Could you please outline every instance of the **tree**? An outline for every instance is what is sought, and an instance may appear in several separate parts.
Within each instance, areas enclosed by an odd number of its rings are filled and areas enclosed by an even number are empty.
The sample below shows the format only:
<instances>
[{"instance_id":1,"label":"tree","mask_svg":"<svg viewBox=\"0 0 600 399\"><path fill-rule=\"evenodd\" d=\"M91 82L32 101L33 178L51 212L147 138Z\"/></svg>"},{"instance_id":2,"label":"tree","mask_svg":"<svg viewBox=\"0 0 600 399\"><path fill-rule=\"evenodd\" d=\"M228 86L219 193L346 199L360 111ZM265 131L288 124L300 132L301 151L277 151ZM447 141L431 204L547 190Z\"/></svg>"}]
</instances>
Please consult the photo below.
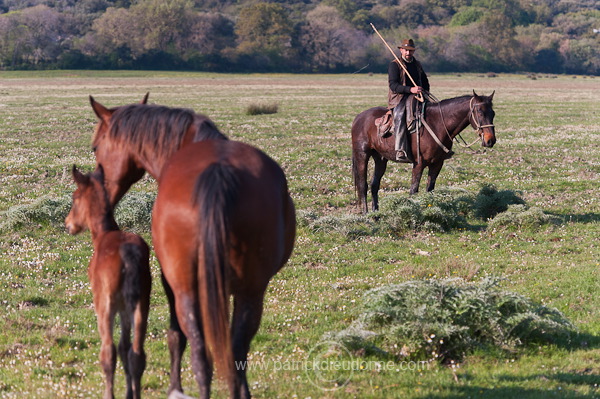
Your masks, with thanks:
<instances>
[{"instance_id":1,"label":"tree","mask_svg":"<svg viewBox=\"0 0 600 399\"><path fill-rule=\"evenodd\" d=\"M29 64L36 65L55 61L61 52L68 48L68 43L71 38L70 33L64 29L68 24L64 15L44 5L32 7L0 16L0 56L4 65L13 67L23 64Z\"/></svg>"},{"instance_id":2,"label":"tree","mask_svg":"<svg viewBox=\"0 0 600 399\"><path fill-rule=\"evenodd\" d=\"M261 64L266 67L281 67L283 61L292 57L292 36L293 30L285 9L279 4L262 2L251 5L241 10L235 29L238 40L237 49L240 55L249 59L259 59Z\"/></svg>"},{"instance_id":3,"label":"tree","mask_svg":"<svg viewBox=\"0 0 600 399\"><path fill-rule=\"evenodd\" d=\"M334 71L339 68L352 65L357 61L358 56L366 46L366 35L352 27L350 23L343 19L339 12L331 6L320 5L307 14L307 24L302 28L301 42L307 53L311 62L311 71Z\"/></svg>"},{"instance_id":4,"label":"tree","mask_svg":"<svg viewBox=\"0 0 600 399\"><path fill-rule=\"evenodd\" d=\"M80 48L84 53L108 54L117 48L129 49L133 58L138 58L148 52L177 53L186 47L187 37L192 34L193 18L194 14L191 2L187 0L148 0L137 3L128 9L111 7L107 9L105 13L93 23L92 30L85 41L81 43Z\"/></svg>"}]
</instances>

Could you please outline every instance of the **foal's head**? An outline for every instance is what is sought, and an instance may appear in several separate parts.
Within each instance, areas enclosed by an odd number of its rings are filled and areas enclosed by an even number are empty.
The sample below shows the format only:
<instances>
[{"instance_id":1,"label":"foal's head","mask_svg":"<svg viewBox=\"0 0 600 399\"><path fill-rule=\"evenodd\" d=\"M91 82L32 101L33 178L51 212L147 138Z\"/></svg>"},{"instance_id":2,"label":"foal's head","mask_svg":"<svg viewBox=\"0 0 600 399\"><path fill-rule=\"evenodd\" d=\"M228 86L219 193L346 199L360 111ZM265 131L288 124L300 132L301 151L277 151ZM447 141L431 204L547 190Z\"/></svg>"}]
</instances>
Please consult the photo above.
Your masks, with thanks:
<instances>
[{"instance_id":1,"label":"foal's head","mask_svg":"<svg viewBox=\"0 0 600 399\"><path fill-rule=\"evenodd\" d=\"M65 226L69 234L75 235L83 231L88 228L94 233L95 226L103 224L108 220L109 224L114 224L112 211L104 184L104 172L101 164L93 173L87 174L83 174L73 165L72 172L73 178L78 188L73 192L72 199L73 200L71 209L65 220Z\"/></svg>"}]
</instances>

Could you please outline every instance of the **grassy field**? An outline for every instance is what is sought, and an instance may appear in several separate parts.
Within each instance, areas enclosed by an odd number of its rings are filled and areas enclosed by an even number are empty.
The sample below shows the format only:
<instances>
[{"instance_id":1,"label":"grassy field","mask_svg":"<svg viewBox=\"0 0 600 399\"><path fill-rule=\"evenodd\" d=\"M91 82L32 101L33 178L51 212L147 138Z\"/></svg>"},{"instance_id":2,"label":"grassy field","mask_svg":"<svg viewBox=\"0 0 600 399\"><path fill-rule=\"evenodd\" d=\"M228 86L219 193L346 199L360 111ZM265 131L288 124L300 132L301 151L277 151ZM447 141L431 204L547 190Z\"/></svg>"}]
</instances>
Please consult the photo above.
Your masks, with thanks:
<instances>
[{"instance_id":1,"label":"grassy field","mask_svg":"<svg viewBox=\"0 0 600 399\"><path fill-rule=\"evenodd\" d=\"M88 100L89 94L108 107L137 102L149 91L151 103L190 108L210 116L229 137L258 146L280 163L285 170L301 221L293 257L269 286L262 325L251 347L249 379L254 396L261 398L478 398L600 398L600 110L600 78L565 76L538 76L535 80L522 75L431 75L433 93L440 99L471 93L490 94L493 90L497 144L493 149L460 150L444 165L436 189L476 195L485 183L515 193L530 207L538 208L558 221L535 227L488 228L491 221L467 216L467 225L442 232L409 229L399 234L348 235L335 229L316 229L306 219L329 216L340 220L357 214L351 171L350 126L354 116L366 108L386 104L386 75L231 75L188 73L52 71L42 73L0 72L0 398L101 397L103 378L98 360L99 342L86 271L92 245L89 232L73 238L63 230L56 204L64 207L74 187L70 175L71 164L92 170L91 138L96 120ZM327 333L345 330L359 315L364 292L386 284L453 277L474 281L490 276L503 278L502 288L527 296L538 303L559 309L579 331L569 342L522 346L511 350L478 349L453 364L404 362L338 348L360 367L346 367L324 376L305 366L310 359L323 357ZM169 360L165 336L168 314L156 259L152 260L154 283L147 348L148 364L143 380L145 397L165 397ZM390 164L382 182L381 205L394 198L407 197L411 173L406 165ZM129 194L142 199L155 194L156 183L146 176ZM258 103L278 104L277 114L246 116L246 107ZM187 356L183 381L187 394L198 395ZM116 381L118 397L124 395L124 379L120 371ZM228 396L222 382L213 386L215 397ZM470 127L462 134L469 143L475 136ZM140 230L150 242L149 229L142 222Z\"/></svg>"}]
</instances>

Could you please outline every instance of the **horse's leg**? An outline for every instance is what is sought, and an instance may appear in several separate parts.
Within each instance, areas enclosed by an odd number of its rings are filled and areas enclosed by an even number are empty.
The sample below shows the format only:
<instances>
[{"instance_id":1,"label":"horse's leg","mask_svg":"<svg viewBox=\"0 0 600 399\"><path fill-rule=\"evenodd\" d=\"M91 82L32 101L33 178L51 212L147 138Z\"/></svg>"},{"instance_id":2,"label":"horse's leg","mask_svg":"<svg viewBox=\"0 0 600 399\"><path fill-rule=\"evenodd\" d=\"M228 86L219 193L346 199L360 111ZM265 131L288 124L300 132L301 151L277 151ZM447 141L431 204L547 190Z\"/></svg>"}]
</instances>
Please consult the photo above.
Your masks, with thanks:
<instances>
[{"instance_id":1,"label":"horse's leg","mask_svg":"<svg viewBox=\"0 0 600 399\"><path fill-rule=\"evenodd\" d=\"M367 213L368 208L367 205L367 169L369 156L366 152L359 149L354 149L352 162L354 182L357 195L359 208L362 213Z\"/></svg>"},{"instance_id":2,"label":"horse's leg","mask_svg":"<svg viewBox=\"0 0 600 399\"><path fill-rule=\"evenodd\" d=\"M131 323L132 321L128 312L127 311L120 312L121 328L121 336L118 348L118 353L123 365L126 377L126 399L132 399L133 397L131 370L129 362L129 353L131 346L131 340L130 336L131 332Z\"/></svg>"},{"instance_id":3,"label":"horse's leg","mask_svg":"<svg viewBox=\"0 0 600 399\"><path fill-rule=\"evenodd\" d=\"M251 341L258 330L262 314L263 306L264 292L255 296L249 295L235 295L232 325L233 353L239 387L239 397L243 399L251 398L246 376L247 366L247 354L249 350ZM236 397L233 393L231 397Z\"/></svg>"},{"instance_id":4,"label":"horse's leg","mask_svg":"<svg viewBox=\"0 0 600 399\"><path fill-rule=\"evenodd\" d=\"M212 375L213 371L211 363L208 361L207 350L204 337L201 315L197 295L193 292L178 292L175 303L176 305L177 315L181 328L185 334L190 344L191 360L192 368L199 388L200 398L209 398L210 394Z\"/></svg>"},{"instance_id":5,"label":"horse's leg","mask_svg":"<svg viewBox=\"0 0 600 399\"><path fill-rule=\"evenodd\" d=\"M187 344L187 340L181 329L177 317L175 306L175 299L171 288L162 274L161 275L162 284L168 300L170 313L170 325L167 334L167 339L170 356L170 383L167 394L169 394L174 391L183 392L181 381L181 365L183 353Z\"/></svg>"},{"instance_id":6,"label":"horse's leg","mask_svg":"<svg viewBox=\"0 0 600 399\"><path fill-rule=\"evenodd\" d=\"M425 166L422 160L421 159L421 163L413 164L412 175L412 179L410 189L410 195L412 195L418 193L419 189L420 182Z\"/></svg>"},{"instance_id":7,"label":"horse's leg","mask_svg":"<svg viewBox=\"0 0 600 399\"><path fill-rule=\"evenodd\" d=\"M105 375L106 384L103 399L110 399L114 398L113 392L114 376L117 355L115 346L113 342L113 327L114 315L110 308L109 300L107 297L105 301L98 300L94 294L94 303L96 308L98 329L101 340L100 359L101 366Z\"/></svg>"},{"instance_id":8,"label":"horse's leg","mask_svg":"<svg viewBox=\"0 0 600 399\"><path fill-rule=\"evenodd\" d=\"M444 162L440 161L439 163L433 164L429 166L428 178L427 185L427 192L434 190L436 180L442 168Z\"/></svg>"},{"instance_id":9,"label":"horse's leg","mask_svg":"<svg viewBox=\"0 0 600 399\"><path fill-rule=\"evenodd\" d=\"M387 164L387 159L383 158L378 154L374 154L373 157L375 165L371 185L371 190L373 205L373 211L377 211L379 209L378 200L378 192L380 187L380 183L383 176L386 170Z\"/></svg>"},{"instance_id":10,"label":"horse's leg","mask_svg":"<svg viewBox=\"0 0 600 399\"><path fill-rule=\"evenodd\" d=\"M144 343L147 330L149 307L149 301L150 291L142 294L142 297L136 306L132 316L134 333L133 342L128 355L128 359L132 382L133 398L138 399L141 397L141 379L146 366L146 357L144 349Z\"/></svg>"}]
</instances>

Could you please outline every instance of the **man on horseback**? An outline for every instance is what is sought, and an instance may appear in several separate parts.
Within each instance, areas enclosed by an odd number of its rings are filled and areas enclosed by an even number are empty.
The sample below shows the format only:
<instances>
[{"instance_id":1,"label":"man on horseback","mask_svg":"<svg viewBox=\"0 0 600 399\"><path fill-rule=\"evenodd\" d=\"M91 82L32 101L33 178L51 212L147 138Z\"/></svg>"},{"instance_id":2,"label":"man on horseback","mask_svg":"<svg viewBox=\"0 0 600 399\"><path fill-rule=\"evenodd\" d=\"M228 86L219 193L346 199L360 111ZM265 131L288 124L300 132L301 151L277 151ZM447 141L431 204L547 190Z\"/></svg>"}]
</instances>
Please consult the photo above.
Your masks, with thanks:
<instances>
[{"instance_id":1,"label":"man on horseback","mask_svg":"<svg viewBox=\"0 0 600 399\"><path fill-rule=\"evenodd\" d=\"M404 39L399 47L402 59L397 58L389 64L388 71L389 92L388 93L388 109L393 111L393 130L395 137L396 160L402 162L413 163L413 158L409 147L407 133L407 116L412 119L412 113L415 107L412 106L416 100L415 96L424 91L427 92L430 90L430 84L421 64L413 55L416 49L413 39ZM406 108L408 108L411 115L407 115ZM401 61L403 65L398 65Z\"/></svg>"}]
</instances>

